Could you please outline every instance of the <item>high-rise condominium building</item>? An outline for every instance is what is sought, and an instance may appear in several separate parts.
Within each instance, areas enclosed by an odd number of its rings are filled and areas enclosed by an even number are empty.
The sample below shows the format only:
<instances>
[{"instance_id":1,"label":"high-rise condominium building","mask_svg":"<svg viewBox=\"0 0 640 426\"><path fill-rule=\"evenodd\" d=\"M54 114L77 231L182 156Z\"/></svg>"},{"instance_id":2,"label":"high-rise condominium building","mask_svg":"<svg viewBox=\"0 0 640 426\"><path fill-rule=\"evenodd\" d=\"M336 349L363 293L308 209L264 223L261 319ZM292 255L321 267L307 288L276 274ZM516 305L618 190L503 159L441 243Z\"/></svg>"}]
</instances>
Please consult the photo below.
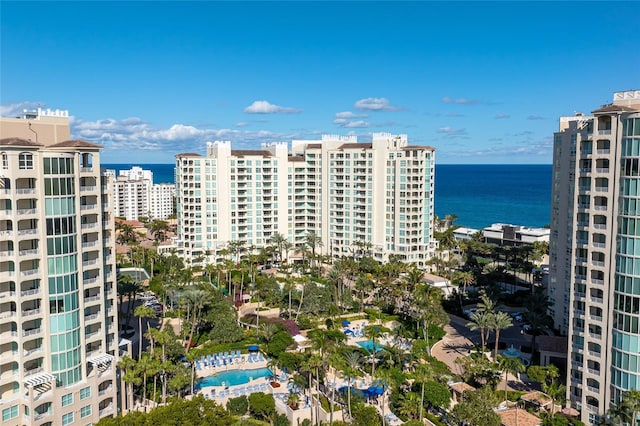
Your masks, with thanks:
<instances>
[{"instance_id":1,"label":"high-rise condominium building","mask_svg":"<svg viewBox=\"0 0 640 426\"><path fill-rule=\"evenodd\" d=\"M101 418L116 414L117 399L116 364L118 357L118 343L114 241L114 226L109 207L108 186L100 174L100 146L88 142L70 139L68 112L37 110L16 118L0 118L0 408L3 425L93 425Z\"/></svg>"},{"instance_id":2,"label":"high-rise condominium building","mask_svg":"<svg viewBox=\"0 0 640 426\"><path fill-rule=\"evenodd\" d=\"M176 186L179 250L186 259L213 262L222 260L221 249L226 249L230 241L243 241L246 246L262 247L271 244L272 237L278 232L297 247L304 244L308 235L313 232L322 242L316 247L317 253L339 256L360 256L366 252L379 261L385 261L392 255L423 267L436 249L432 231L434 196L434 149L427 146L409 146L407 136L376 133L370 143L358 143L357 138L326 135L317 141L293 141L290 153L286 143L263 144L261 150L232 150L230 142L209 143L206 156L195 154L179 154L176 161Z\"/></svg>"},{"instance_id":3,"label":"high-rise condominium building","mask_svg":"<svg viewBox=\"0 0 640 426\"><path fill-rule=\"evenodd\" d=\"M175 185L166 183L160 184L153 184L153 173L149 170L144 170L140 167L135 166L128 170L121 170L113 184L114 210L116 217L123 217L129 220L137 220L141 217L149 217L153 219L167 219L174 213L173 200L175 193ZM115 176L115 171L108 171L111 175Z\"/></svg>"},{"instance_id":4,"label":"high-rise condominium building","mask_svg":"<svg viewBox=\"0 0 640 426\"><path fill-rule=\"evenodd\" d=\"M553 305L550 312L558 328L569 337L567 395L573 407L581 411L582 420L594 424L605 414L612 404L619 401L622 391L640 388L640 91L615 92L613 103L597 108L589 117L579 113L572 117L560 117L560 130L555 134L554 147L552 201L552 232L550 242L550 276L549 295Z\"/></svg>"}]
</instances>

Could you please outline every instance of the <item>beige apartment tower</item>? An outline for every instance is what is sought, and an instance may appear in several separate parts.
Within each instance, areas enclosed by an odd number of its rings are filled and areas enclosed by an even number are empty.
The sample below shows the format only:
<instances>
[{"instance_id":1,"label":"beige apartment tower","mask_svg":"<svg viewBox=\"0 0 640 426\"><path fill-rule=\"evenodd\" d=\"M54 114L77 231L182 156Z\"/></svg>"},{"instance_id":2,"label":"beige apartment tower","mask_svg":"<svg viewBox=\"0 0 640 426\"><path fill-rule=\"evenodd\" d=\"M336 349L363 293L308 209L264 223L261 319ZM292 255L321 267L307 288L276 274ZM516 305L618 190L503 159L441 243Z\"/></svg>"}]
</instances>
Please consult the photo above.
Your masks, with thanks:
<instances>
[{"instance_id":1,"label":"beige apartment tower","mask_svg":"<svg viewBox=\"0 0 640 426\"><path fill-rule=\"evenodd\" d=\"M230 141L209 143L206 156L191 153L179 154L176 160L176 187L178 230L178 253L190 262L218 263L224 259L220 252L232 241L243 241L246 247L265 247L276 233L283 235L296 249L302 247L310 232L320 237L321 243L315 250L322 255L360 257L366 254L381 262L389 260L390 255L423 268L435 251L436 243L433 237L434 175L435 150L427 146L409 145L407 136L384 133L374 133L371 142L360 142L352 136L323 135L320 141L293 140L289 152L287 143L263 144L260 150L232 150Z\"/></svg>"},{"instance_id":2,"label":"beige apartment tower","mask_svg":"<svg viewBox=\"0 0 640 426\"><path fill-rule=\"evenodd\" d=\"M118 343L114 241L114 225L110 211L107 182L103 181L100 170L100 146L88 142L70 139L69 120L67 111L37 110L14 118L0 118L0 408L3 425L89 425L117 413L116 363L118 358Z\"/></svg>"},{"instance_id":3,"label":"beige apartment tower","mask_svg":"<svg viewBox=\"0 0 640 426\"><path fill-rule=\"evenodd\" d=\"M597 424L612 405L620 401L621 392L640 388L640 91L614 92L613 102L594 110L591 115L576 114L572 117L561 117L559 130L554 137L554 149L550 252L550 272L549 295L553 305L550 312L558 329L568 335L567 398L573 407L579 410L584 423Z\"/></svg>"}]
</instances>

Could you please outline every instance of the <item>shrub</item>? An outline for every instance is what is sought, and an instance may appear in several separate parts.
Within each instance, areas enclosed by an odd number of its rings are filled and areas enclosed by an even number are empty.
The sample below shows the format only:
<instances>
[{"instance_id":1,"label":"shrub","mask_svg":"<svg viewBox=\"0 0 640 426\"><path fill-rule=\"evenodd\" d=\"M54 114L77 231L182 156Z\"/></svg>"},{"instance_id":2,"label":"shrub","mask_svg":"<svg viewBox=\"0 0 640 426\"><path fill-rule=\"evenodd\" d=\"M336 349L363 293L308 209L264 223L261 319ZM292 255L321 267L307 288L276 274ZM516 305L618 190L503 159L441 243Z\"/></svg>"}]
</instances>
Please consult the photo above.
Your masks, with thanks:
<instances>
[{"instance_id":1,"label":"shrub","mask_svg":"<svg viewBox=\"0 0 640 426\"><path fill-rule=\"evenodd\" d=\"M264 392L258 392L250 395L249 397L250 411L253 416L259 419L269 420L274 416L275 412L275 401L273 395L262 393Z\"/></svg>"},{"instance_id":2,"label":"shrub","mask_svg":"<svg viewBox=\"0 0 640 426\"><path fill-rule=\"evenodd\" d=\"M233 398L229 399L226 405L227 410L232 414L241 416L246 414L248 410L249 406L249 402L246 396L240 396Z\"/></svg>"}]
</instances>

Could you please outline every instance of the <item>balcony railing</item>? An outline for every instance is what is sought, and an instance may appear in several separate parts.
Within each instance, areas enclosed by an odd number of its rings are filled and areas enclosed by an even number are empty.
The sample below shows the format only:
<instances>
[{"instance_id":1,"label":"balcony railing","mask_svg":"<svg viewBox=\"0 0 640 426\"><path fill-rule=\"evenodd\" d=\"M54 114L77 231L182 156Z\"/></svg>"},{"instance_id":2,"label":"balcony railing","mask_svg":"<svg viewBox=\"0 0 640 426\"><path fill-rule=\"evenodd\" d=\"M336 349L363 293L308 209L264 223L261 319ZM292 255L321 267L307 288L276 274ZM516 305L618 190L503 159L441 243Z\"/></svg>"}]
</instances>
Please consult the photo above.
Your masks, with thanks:
<instances>
[{"instance_id":1,"label":"balcony railing","mask_svg":"<svg viewBox=\"0 0 640 426\"><path fill-rule=\"evenodd\" d=\"M34 208L30 209L18 209L17 212L18 215L23 215L36 214L37 212L38 211Z\"/></svg>"},{"instance_id":2,"label":"balcony railing","mask_svg":"<svg viewBox=\"0 0 640 426\"><path fill-rule=\"evenodd\" d=\"M35 249L31 249L21 250L18 252L20 256L35 255L39 254L38 253L38 249L37 248Z\"/></svg>"},{"instance_id":3,"label":"balcony railing","mask_svg":"<svg viewBox=\"0 0 640 426\"><path fill-rule=\"evenodd\" d=\"M36 315L41 313L43 311L39 308L34 308L36 309L23 310L22 312L22 316L24 317Z\"/></svg>"},{"instance_id":4,"label":"balcony railing","mask_svg":"<svg viewBox=\"0 0 640 426\"><path fill-rule=\"evenodd\" d=\"M41 333L42 332L42 328L38 327L40 328L36 328L28 330L23 330L23 337L25 337Z\"/></svg>"}]
</instances>

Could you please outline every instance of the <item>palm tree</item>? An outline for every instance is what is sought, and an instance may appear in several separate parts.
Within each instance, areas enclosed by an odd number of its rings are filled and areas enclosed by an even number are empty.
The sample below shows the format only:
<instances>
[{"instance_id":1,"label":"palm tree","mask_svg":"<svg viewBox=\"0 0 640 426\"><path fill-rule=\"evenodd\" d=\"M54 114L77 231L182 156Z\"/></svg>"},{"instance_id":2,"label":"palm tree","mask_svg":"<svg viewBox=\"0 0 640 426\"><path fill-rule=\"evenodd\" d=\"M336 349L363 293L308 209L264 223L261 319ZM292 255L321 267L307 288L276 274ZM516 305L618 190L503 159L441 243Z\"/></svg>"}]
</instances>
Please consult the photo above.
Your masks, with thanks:
<instances>
[{"instance_id":1,"label":"palm tree","mask_svg":"<svg viewBox=\"0 0 640 426\"><path fill-rule=\"evenodd\" d=\"M622 398L629 411L631 412L631 425L636 426L638 419L638 415L640 412L640 390L635 389L624 392Z\"/></svg>"},{"instance_id":2,"label":"palm tree","mask_svg":"<svg viewBox=\"0 0 640 426\"><path fill-rule=\"evenodd\" d=\"M543 391L551 398L552 402L552 408L551 415L553 416L555 413L555 407L557 402L563 405L566 399L566 390L565 386L560 384L553 380L550 384L544 383L542 386Z\"/></svg>"},{"instance_id":3,"label":"palm tree","mask_svg":"<svg viewBox=\"0 0 640 426\"><path fill-rule=\"evenodd\" d=\"M426 381L432 377L433 373L430 365L421 363L416 366L414 374L414 378L421 383L421 393L420 404L419 419L422 424L423 422L424 395L425 389L425 385Z\"/></svg>"},{"instance_id":4,"label":"palm tree","mask_svg":"<svg viewBox=\"0 0 640 426\"><path fill-rule=\"evenodd\" d=\"M471 321L467 323L467 327L472 331L479 330L481 339L481 349L484 357L484 353L486 344L486 340L493 321L492 317L494 316L494 312L488 312L481 310L473 312L470 316Z\"/></svg>"},{"instance_id":5,"label":"palm tree","mask_svg":"<svg viewBox=\"0 0 640 426\"><path fill-rule=\"evenodd\" d=\"M320 236L315 233L315 231L311 231L306 235L305 240L305 244L309 246L311 249L312 259L315 260L316 256L316 248L322 246L322 241Z\"/></svg>"},{"instance_id":6,"label":"palm tree","mask_svg":"<svg viewBox=\"0 0 640 426\"><path fill-rule=\"evenodd\" d=\"M142 354L143 334L142 322L142 318L156 318L156 313L153 308L144 306L145 305L141 305L136 307L134 311L134 315L138 317L139 321L139 346L138 359L139 361ZM147 322L147 328L149 328L148 321Z\"/></svg>"},{"instance_id":7,"label":"palm tree","mask_svg":"<svg viewBox=\"0 0 640 426\"><path fill-rule=\"evenodd\" d=\"M355 350L351 352L347 352L343 357L344 364L343 369L343 373L347 379L348 383L347 389L348 399L348 413L350 418L352 418L351 405L351 379L358 377L361 375L360 367L362 360L361 354Z\"/></svg>"},{"instance_id":8,"label":"palm tree","mask_svg":"<svg viewBox=\"0 0 640 426\"><path fill-rule=\"evenodd\" d=\"M190 387L191 395L193 395L194 391L195 372L196 364L195 362L198 357L195 352L196 351L191 350L187 353L186 357L187 361L191 364L191 383Z\"/></svg>"},{"instance_id":9,"label":"palm tree","mask_svg":"<svg viewBox=\"0 0 640 426\"><path fill-rule=\"evenodd\" d=\"M415 419L418 415L418 412L421 411L420 402L417 396L414 392L410 392L405 394L401 395L399 403L399 412L406 417L411 420Z\"/></svg>"},{"instance_id":10,"label":"palm tree","mask_svg":"<svg viewBox=\"0 0 640 426\"><path fill-rule=\"evenodd\" d=\"M124 383L125 394L129 398L125 398L126 403L122 405L127 406L130 411L133 407L133 385L137 385L140 383L140 379L135 371L136 361L128 355L124 355L118 363L118 367L122 370L121 376Z\"/></svg>"},{"instance_id":11,"label":"palm tree","mask_svg":"<svg viewBox=\"0 0 640 426\"><path fill-rule=\"evenodd\" d=\"M467 294L467 286L471 286L471 285L475 284L476 281L474 276L472 272L461 272L458 276L458 283L462 285L463 287L463 294Z\"/></svg>"},{"instance_id":12,"label":"palm tree","mask_svg":"<svg viewBox=\"0 0 640 426\"><path fill-rule=\"evenodd\" d=\"M508 328L512 326L513 324L511 317L507 313L503 312L497 312L491 316L491 321L490 325L495 334L494 360L497 360L498 355L499 339L500 331Z\"/></svg>"},{"instance_id":13,"label":"palm tree","mask_svg":"<svg viewBox=\"0 0 640 426\"><path fill-rule=\"evenodd\" d=\"M185 297L191 309L191 316L190 314L191 324L189 338L186 345L185 354L188 353L192 343L193 335L197 326L198 322L198 315L200 311L206 304L205 293L203 290L195 289L191 289L185 293Z\"/></svg>"},{"instance_id":14,"label":"palm tree","mask_svg":"<svg viewBox=\"0 0 640 426\"><path fill-rule=\"evenodd\" d=\"M519 358L511 357L506 357L502 356L499 360L500 369L504 372L505 376L505 383L504 387L505 395L505 401L509 400L508 399L507 388L508 390L508 374L510 373L517 378L518 373L522 372L526 369L524 365Z\"/></svg>"},{"instance_id":15,"label":"palm tree","mask_svg":"<svg viewBox=\"0 0 640 426\"><path fill-rule=\"evenodd\" d=\"M281 264L283 259L282 253L284 246L284 244L287 240L285 236L278 232L277 232L272 235L271 239L271 243L275 245L277 247L278 253L278 258L280 262Z\"/></svg>"},{"instance_id":16,"label":"palm tree","mask_svg":"<svg viewBox=\"0 0 640 426\"><path fill-rule=\"evenodd\" d=\"M423 328L423 336L427 346L428 355L430 355L429 332L429 327L434 324L439 325L446 323L448 317L441 304L441 290L428 284L423 284L416 289L414 296L419 318L422 322Z\"/></svg>"},{"instance_id":17,"label":"palm tree","mask_svg":"<svg viewBox=\"0 0 640 426\"><path fill-rule=\"evenodd\" d=\"M139 360L136 365L136 370L138 374L142 376L143 380L142 382L143 390L143 402L145 406L145 411L146 413L147 401L146 397L147 385L147 377L150 375L155 375L159 370L159 363L153 358L148 354L144 354Z\"/></svg>"},{"instance_id":18,"label":"palm tree","mask_svg":"<svg viewBox=\"0 0 640 426\"><path fill-rule=\"evenodd\" d=\"M620 402L611 406L607 413L609 422L606 422L607 425L612 424L623 426L628 424L632 424L632 412L629 405L627 401L623 398Z\"/></svg>"}]
</instances>

